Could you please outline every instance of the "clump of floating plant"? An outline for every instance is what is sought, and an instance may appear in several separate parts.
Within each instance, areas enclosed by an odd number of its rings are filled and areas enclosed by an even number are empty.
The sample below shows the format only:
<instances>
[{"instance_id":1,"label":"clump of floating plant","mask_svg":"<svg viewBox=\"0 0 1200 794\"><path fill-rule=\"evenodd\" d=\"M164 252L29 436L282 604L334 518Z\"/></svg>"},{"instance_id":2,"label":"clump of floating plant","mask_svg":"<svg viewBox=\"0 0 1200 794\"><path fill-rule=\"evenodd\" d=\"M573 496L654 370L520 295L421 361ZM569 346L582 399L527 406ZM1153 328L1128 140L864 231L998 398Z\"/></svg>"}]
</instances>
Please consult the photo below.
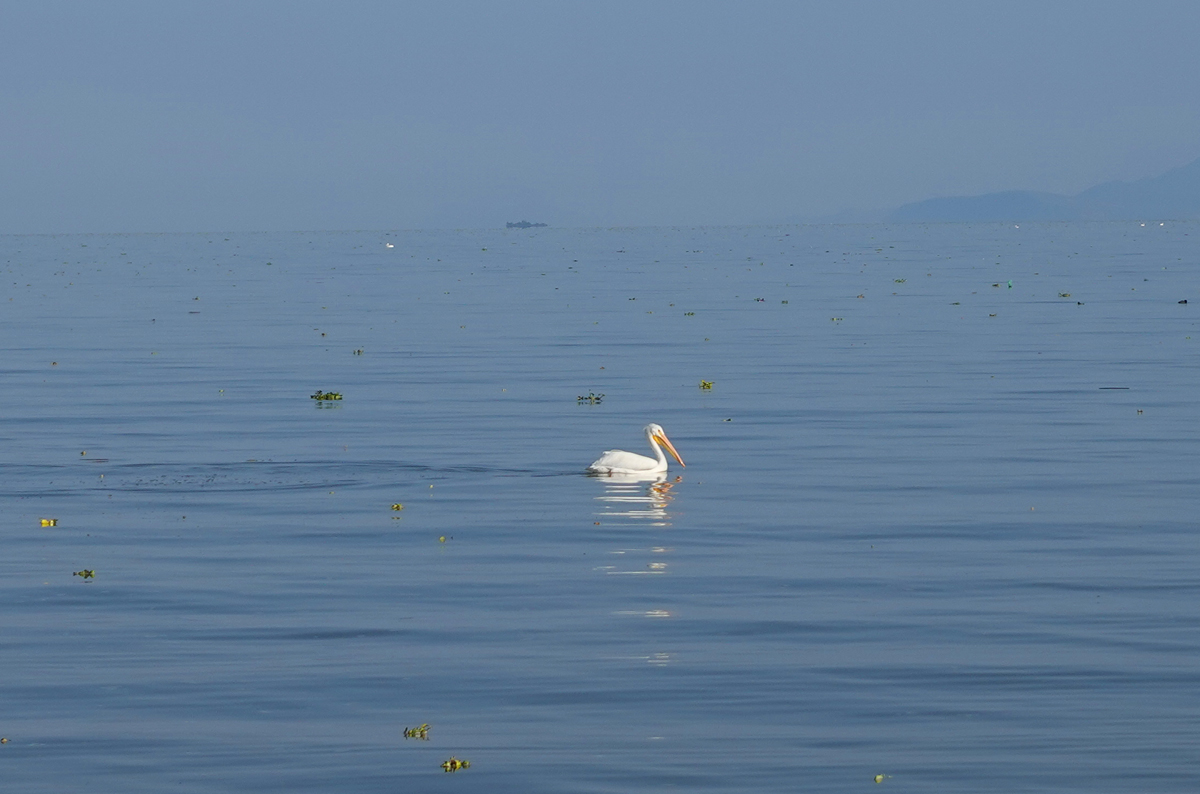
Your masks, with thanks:
<instances>
[{"instance_id":1,"label":"clump of floating plant","mask_svg":"<svg viewBox=\"0 0 1200 794\"><path fill-rule=\"evenodd\" d=\"M416 727L404 729L404 737L407 739L413 739L428 740L428 734L430 727L428 724L423 724Z\"/></svg>"},{"instance_id":2,"label":"clump of floating plant","mask_svg":"<svg viewBox=\"0 0 1200 794\"><path fill-rule=\"evenodd\" d=\"M79 576L83 579L89 579L94 578L94 570L88 569L84 569L84 570L73 572L73 576Z\"/></svg>"},{"instance_id":3,"label":"clump of floating plant","mask_svg":"<svg viewBox=\"0 0 1200 794\"><path fill-rule=\"evenodd\" d=\"M698 387L702 390L711 390L714 382L711 381L701 380Z\"/></svg>"},{"instance_id":4,"label":"clump of floating plant","mask_svg":"<svg viewBox=\"0 0 1200 794\"><path fill-rule=\"evenodd\" d=\"M335 392L323 392L319 389L309 398L320 401L338 401L342 400L342 394Z\"/></svg>"},{"instance_id":5,"label":"clump of floating plant","mask_svg":"<svg viewBox=\"0 0 1200 794\"><path fill-rule=\"evenodd\" d=\"M471 763L469 760L460 760L453 756L441 765L445 772L455 772L461 769L465 769L470 767Z\"/></svg>"},{"instance_id":6,"label":"clump of floating plant","mask_svg":"<svg viewBox=\"0 0 1200 794\"><path fill-rule=\"evenodd\" d=\"M577 404L600 404L605 396L604 394L597 394L590 392L586 395L581 395L577 397Z\"/></svg>"}]
</instances>

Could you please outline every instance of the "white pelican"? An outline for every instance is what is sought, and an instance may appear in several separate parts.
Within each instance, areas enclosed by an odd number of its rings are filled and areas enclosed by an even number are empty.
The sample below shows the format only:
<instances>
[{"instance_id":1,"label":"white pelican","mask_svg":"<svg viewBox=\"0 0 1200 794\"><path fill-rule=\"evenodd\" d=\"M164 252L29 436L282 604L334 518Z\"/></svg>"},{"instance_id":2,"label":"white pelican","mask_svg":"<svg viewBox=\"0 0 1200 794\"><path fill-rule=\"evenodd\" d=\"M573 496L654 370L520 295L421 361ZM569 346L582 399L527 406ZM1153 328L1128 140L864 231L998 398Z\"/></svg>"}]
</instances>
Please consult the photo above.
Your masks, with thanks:
<instances>
[{"instance_id":1,"label":"white pelican","mask_svg":"<svg viewBox=\"0 0 1200 794\"><path fill-rule=\"evenodd\" d=\"M604 452L601 457L588 467L588 472L608 474L657 474L666 472L668 465L662 447L663 445L682 466L686 466L660 425L652 423L645 427L645 432L648 442L655 453L656 459L622 450L609 450Z\"/></svg>"},{"instance_id":2,"label":"white pelican","mask_svg":"<svg viewBox=\"0 0 1200 794\"><path fill-rule=\"evenodd\" d=\"M385 243L386 248L394 248L394 246L392 243L388 242L389 243Z\"/></svg>"}]
</instances>

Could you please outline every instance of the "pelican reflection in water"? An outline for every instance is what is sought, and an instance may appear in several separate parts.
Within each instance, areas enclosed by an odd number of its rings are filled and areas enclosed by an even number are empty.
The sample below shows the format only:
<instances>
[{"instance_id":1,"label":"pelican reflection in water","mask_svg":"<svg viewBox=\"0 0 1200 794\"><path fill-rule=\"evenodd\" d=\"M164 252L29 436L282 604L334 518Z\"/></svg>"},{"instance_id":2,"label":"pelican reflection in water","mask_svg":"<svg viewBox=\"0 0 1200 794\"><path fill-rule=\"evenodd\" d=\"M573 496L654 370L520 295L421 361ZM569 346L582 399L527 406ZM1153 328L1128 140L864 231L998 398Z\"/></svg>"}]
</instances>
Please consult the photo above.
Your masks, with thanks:
<instances>
[{"instance_id":1,"label":"pelican reflection in water","mask_svg":"<svg viewBox=\"0 0 1200 794\"><path fill-rule=\"evenodd\" d=\"M617 519L655 526L669 526L672 514L667 510L674 497L671 491L683 478L677 477L668 482L664 473L653 475L614 474L597 479L604 484L604 493L594 499L607 504L595 514L598 518Z\"/></svg>"}]
</instances>

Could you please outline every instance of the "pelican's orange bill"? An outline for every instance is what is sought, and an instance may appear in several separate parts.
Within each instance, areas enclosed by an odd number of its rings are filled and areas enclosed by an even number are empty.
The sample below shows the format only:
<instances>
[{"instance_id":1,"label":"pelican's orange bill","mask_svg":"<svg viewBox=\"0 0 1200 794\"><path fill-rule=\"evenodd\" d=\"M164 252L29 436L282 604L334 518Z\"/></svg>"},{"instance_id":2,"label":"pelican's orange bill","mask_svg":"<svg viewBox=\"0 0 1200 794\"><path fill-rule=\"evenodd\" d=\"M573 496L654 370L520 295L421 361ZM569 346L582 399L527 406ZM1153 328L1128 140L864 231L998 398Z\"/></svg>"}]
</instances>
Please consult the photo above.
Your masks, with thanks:
<instances>
[{"instance_id":1,"label":"pelican's orange bill","mask_svg":"<svg viewBox=\"0 0 1200 794\"><path fill-rule=\"evenodd\" d=\"M670 453L680 464L682 466L686 467L686 465L670 441L664 434L655 434L654 436L655 440L665 446Z\"/></svg>"}]
</instances>

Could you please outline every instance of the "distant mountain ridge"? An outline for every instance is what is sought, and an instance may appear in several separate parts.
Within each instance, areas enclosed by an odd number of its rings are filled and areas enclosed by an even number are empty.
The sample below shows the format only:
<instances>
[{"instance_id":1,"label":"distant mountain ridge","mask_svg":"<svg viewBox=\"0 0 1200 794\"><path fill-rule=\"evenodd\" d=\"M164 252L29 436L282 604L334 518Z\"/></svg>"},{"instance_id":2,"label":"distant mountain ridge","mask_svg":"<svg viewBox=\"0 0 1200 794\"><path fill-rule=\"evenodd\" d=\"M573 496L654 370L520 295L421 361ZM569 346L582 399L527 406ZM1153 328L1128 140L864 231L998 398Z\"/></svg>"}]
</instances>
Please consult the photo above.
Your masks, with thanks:
<instances>
[{"instance_id":1,"label":"distant mountain ridge","mask_svg":"<svg viewBox=\"0 0 1200 794\"><path fill-rule=\"evenodd\" d=\"M971 196L936 198L903 205L887 216L889 221L902 222L1092 221L1154 219L1200 219L1200 158L1191 163L1171 170L1159 176L1130 182L1115 181L1103 183L1073 196L1033 191L1010 191Z\"/></svg>"}]
</instances>

